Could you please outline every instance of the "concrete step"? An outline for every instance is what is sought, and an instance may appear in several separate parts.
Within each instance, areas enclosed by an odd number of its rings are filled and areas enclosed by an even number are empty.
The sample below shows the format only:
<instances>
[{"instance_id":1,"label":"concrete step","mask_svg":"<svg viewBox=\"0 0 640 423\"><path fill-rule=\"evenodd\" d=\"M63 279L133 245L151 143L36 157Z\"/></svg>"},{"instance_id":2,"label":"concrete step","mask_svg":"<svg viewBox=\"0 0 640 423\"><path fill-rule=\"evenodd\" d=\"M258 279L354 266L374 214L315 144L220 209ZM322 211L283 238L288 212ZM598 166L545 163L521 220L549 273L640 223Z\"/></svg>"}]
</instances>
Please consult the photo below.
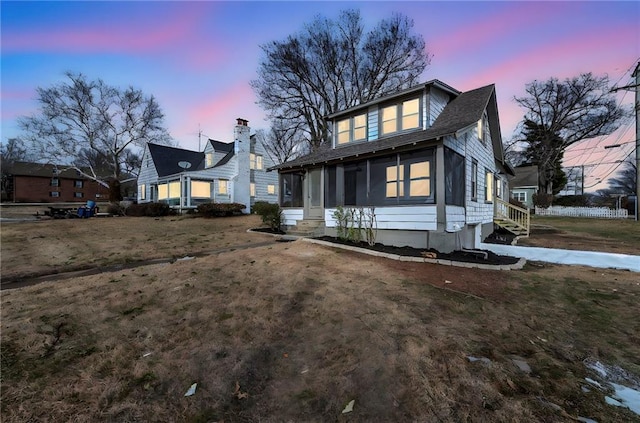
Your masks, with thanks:
<instances>
[{"instance_id":1,"label":"concrete step","mask_svg":"<svg viewBox=\"0 0 640 423\"><path fill-rule=\"evenodd\" d=\"M291 235L309 237L321 236L324 235L325 223L323 220L296 220L296 226L290 229L287 233Z\"/></svg>"}]
</instances>

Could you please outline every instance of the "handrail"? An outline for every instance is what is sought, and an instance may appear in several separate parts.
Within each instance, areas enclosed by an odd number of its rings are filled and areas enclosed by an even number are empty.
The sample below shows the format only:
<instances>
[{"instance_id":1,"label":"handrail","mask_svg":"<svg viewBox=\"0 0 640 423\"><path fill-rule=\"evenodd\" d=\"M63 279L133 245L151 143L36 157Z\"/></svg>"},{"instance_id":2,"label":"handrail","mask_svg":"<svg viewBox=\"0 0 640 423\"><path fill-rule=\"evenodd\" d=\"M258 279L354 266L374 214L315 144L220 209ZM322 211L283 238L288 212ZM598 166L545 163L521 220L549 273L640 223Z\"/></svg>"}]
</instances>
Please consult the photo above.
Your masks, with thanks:
<instances>
[{"instance_id":1,"label":"handrail","mask_svg":"<svg viewBox=\"0 0 640 423\"><path fill-rule=\"evenodd\" d=\"M499 199L495 199L494 214L494 218L508 221L513 224L526 231L524 236L529 236L530 230L530 214L528 210L511 204Z\"/></svg>"}]
</instances>

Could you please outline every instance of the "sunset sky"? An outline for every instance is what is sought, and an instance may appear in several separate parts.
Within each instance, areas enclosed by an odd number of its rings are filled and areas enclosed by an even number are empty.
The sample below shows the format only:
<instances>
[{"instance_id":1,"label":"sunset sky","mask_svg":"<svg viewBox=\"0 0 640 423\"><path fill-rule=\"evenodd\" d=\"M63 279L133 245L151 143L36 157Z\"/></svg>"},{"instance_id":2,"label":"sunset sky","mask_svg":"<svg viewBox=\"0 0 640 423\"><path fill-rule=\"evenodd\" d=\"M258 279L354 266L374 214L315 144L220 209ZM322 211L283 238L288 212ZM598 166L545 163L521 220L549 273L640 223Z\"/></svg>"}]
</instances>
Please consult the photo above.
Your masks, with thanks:
<instances>
[{"instance_id":1,"label":"sunset sky","mask_svg":"<svg viewBox=\"0 0 640 423\"><path fill-rule=\"evenodd\" d=\"M631 83L631 73L640 57L640 2L241 2L13 2L1 1L1 141L20 135L15 118L37 112L34 90L63 80L65 71L82 72L92 79L102 78L109 84L125 87L130 85L156 97L164 112L170 133L182 148L198 149L198 129L207 137L231 142L236 117L246 118L253 130L269 127L248 82L255 78L261 54L260 45L296 33L318 13L334 19L342 9L359 9L368 28L395 12L400 12L415 20L415 32L424 36L432 61L422 77L423 81L437 78L462 91L492 83L496 84L503 139L509 140L523 114L512 98L523 95L526 82L552 77L565 78L585 72L608 74L611 80L621 86ZM585 187L601 188L596 182L616 171L617 162L634 151L634 123L630 120L620 131L612 136L583 143L566 154L566 165L587 165ZM620 91L617 98L628 107L633 105L633 92ZM609 144L623 144L618 148L604 149Z\"/></svg>"}]
</instances>

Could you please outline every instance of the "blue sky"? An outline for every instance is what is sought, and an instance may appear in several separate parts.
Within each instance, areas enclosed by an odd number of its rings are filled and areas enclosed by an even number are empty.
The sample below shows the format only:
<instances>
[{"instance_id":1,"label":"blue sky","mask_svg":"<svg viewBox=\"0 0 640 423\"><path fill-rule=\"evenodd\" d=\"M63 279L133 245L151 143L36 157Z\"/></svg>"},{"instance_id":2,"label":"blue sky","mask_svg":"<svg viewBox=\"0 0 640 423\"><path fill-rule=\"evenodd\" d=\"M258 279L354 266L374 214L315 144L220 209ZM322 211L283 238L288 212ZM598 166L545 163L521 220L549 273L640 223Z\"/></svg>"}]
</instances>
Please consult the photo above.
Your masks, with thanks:
<instances>
[{"instance_id":1,"label":"blue sky","mask_svg":"<svg viewBox=\"0 0 640 423\"><path fill-rule=\"evenodd\" d=\"M423 76L424 81L437 78L462 91L492 83L496 83L503 138L509 139L523 113L512 99L523 94L526 82L554 77L565 78L584 72L609 75L613 82L630 83L630 69L640 59L640 2L230 2L21 2L1 1L1 97L2 140L19 135L15 118L36 112L35 89L61 81L65 71L83 72L91 79L101 78L110 84L135 87L155 96L163 109L169 131L183 148L198 149L198 127L208 137L230 142L235 117L248 118L253 129L268 128L264 113L258 106L248 81L254 80L261 55L260 45L293 34L319 14L333 18L346 8L359 9L368 27L398 11L415 20L415 32L423 36L433 60ZM616 161L632 151L633 128L623 133L581 145L592 150L580 150L566 156L568 165ZM591 183L609 173L616 165L589 166ZM618 98L630 108L634 95L621 92ZM622 142L624 147L604 150L604 145Z\"/></svg>"}]
</instances>

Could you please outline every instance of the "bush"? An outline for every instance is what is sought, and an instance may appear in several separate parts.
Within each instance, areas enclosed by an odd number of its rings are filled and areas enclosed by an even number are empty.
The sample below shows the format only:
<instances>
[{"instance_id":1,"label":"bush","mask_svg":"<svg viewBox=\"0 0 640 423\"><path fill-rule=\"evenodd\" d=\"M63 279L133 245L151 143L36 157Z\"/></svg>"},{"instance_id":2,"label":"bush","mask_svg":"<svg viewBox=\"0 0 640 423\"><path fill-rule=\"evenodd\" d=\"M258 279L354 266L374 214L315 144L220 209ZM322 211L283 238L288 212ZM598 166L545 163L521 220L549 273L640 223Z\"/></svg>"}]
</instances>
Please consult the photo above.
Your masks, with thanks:
<instances>
[{"instance_id":1,"label":"bush","mask_svg":"<svg viewBox=\"0 0 640 423\"><path fill-rule=\"evenodd\" d=\"M547 208L551 206L553 201L553 196L552 194L540 193L535 193L537 194L533 194L532 198L534 206L545 208Z\"/></svg>"},{"instance_id":2,"label":"bush","mask_svg":"<svg viewBox=\"0 0 640 423\"><path fill-rule=\"evenodd\" d=\"M234 203L204 203L197 206L198 215L199 214L205 217L221 217L237 215L242 214L242 210L246 208L245 204Z\"/></svg>"},{"instance_id":3,"label":"bush","mask_svg":"<svg viewBox=\"0 0 640 423\"><path fill-rule=\"evenodd\" d=\"M167 216L172 214L172 211L169 205L165 203L143 203L139 204L131 204L126 210L126 216L135 216L139 217L143 216L154 217Z\"/></svg>"},{"instance_id":4,"label":"bush","mask_svg":"<svg viewBox=\"0 0 640 423\"><path fill-rule=\"evenodd\" d=\"M256 202L253 207L254 213L260 215L262 219L262 223L268 225L271 230L276 231L280 231L282 223L282 211L279 205L265 202Z\"/></svg>"},{"instance_id":5,"label":"bush","mask_svg":"<svg viewBox=\"0 0 640 423\"><path fill-rule=\"evenodd\" d=\"M590 205L587 196L583 195L572 195L568 196L561 196L554 199L554 205L558 206L573 207L587 207Z\"/></svg>"},{"instance_id":6,"label":"bush","mask_svg":"<svg viewBox=\"0 0 640 423\"><path fill-rule=\"evenodd\" d=\"M125 208L123 208L120 204L114 203L110 203L107 208L107 212L111 215L120 216L124 216L125 214Z\"/></svg>"}]
</instances>

